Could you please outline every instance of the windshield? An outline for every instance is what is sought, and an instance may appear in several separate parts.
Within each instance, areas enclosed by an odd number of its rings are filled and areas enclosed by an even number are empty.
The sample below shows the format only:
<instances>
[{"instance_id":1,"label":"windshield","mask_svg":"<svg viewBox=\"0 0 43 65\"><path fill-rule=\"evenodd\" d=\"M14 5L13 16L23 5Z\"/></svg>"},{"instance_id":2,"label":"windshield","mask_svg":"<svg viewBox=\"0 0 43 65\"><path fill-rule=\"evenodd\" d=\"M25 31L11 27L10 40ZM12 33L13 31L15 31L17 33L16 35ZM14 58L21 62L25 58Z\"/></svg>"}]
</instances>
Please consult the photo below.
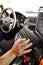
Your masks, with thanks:
<instances>
[{"instance_id":1,"label":"windshield","mask_svg":"<svg viewBox=\"0 0 43 65\"><path fill-rule=\"evenodd\" d=\"M40 6L43 6L43 0L0 0L0 4L3 4L5 8L7 7L8 8L9 7L13 9L15 11L21 12L22 13L27 16L37 16L37 14L38 10ZM33 11L34 13L32 13ZM29 14L29 12L30 12L30 13ZM36 12L36 13L35 13L35 12Z\"/></svg>"}]
</instances>

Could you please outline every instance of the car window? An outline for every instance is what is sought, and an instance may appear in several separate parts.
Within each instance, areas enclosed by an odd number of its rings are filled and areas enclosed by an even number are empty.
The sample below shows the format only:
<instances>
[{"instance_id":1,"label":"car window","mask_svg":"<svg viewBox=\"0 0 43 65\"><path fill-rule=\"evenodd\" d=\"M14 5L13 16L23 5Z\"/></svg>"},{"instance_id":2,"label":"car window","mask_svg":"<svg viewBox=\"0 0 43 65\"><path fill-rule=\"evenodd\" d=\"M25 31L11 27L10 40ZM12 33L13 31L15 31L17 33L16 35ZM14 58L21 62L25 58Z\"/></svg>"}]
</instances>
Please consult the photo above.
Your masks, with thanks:
<instances>
[{"instance_id":1,"label":"car window","mask_svg":"<svg viewBox=\"0 0 43 65\"><path fill-rule=\"evenodd\" d=\"M27 16L37 16L37 13L30 13L32 14L28 13L29 14L25 13L28 11L29 12L37 12L40 6L43 6L43 0L1 0L0 3L2 3L6 9L6 7L11 7L14 11L18 11L26 15Z\"/></svg>"}]
</instances>

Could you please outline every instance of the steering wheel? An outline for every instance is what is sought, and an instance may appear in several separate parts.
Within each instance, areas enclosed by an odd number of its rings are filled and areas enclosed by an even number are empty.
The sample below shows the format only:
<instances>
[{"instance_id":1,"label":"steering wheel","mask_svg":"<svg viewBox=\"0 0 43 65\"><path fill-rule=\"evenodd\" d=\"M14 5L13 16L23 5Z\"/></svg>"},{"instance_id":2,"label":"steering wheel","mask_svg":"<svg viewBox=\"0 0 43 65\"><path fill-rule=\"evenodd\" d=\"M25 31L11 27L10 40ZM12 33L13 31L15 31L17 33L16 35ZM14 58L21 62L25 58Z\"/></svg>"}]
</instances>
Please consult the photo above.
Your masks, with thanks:
<instances>
[{"instance_id":1,"label":"steering wheel","mask_svg":"<svg viewBox=\"0 0 43 65\"><path fill-rule=\"evenodd\" d=\"M15 28L16 22L16 15L14 11L10 8L7 8L3 10L1 16L2 25L1 23L1 29L4 33L8 33L9 32L13 29Z\"/></svg>"}]
</instances>

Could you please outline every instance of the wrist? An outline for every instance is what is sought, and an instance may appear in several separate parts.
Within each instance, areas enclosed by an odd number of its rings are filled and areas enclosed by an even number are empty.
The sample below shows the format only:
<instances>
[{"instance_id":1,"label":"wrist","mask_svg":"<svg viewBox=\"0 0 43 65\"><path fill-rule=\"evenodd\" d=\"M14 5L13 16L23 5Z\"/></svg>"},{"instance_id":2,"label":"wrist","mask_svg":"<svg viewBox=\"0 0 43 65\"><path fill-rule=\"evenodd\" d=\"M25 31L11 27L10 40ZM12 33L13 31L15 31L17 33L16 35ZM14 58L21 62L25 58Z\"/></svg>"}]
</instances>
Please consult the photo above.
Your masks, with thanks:
<instances>
[{"instance_id":1,"label":"wrist","mask_svg":"<svg viewBox=\"0 0 43 65\"><path fill-rule=\"evenodd\" d=\"M12 48L11 50L13 54L17 55L15 56L18 57L19 55L19 50Z\"/></svg>"},{"instance_id":2,"label":"wrist","mask_svg":"<svg viewBox=\"0 0 43 65\"><path fill-rule=\"evenodd\" d=\"M11 54L16 57L17 57L17 56L13 50L11 48Z\"/></svg>"}]
</instances>

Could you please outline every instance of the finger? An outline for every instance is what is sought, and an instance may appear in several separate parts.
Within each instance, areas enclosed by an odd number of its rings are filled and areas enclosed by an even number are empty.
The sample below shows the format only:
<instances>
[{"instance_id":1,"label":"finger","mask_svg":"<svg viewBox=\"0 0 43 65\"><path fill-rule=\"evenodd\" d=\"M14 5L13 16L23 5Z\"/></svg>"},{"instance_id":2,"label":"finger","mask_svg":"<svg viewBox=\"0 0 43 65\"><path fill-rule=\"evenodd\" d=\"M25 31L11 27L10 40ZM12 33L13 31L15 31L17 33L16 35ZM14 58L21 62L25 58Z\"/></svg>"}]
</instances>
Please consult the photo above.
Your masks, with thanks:
<instances>
[{"instance_id":1,"label":"finger","mask_svg":"<svg viewBox=\"0 0 43 65\"><path fill-rule=\"evenodd\" d=\"M23 51L23 55L24 54L28 53L32 51L32 49L27 50Z\"/></svg>"},{"instance_id":2,"label":"finger","mask_svg":"<svg viewBox=\"0 0 43 65\"><path fill-rule=\"evenodd\" d=\"M27 39L29 40L25 40L22 44L21 42L21 46L23 46L27 45L30 41L30 39Z\"/></svg>"},{"instance_id":3,"label":"finger","mask_svg":"<svg viewBox=\"0 0 43 65\"><path fill-rule=\"evenodd\" d=\"M27 45L22 47L22 49L26 49L32 46L33 44L34 43L31 43L27 44Z\"/></svg>"},{"instance_id":4,"label":"finger","mask_svg":"<svg viewBox=\"0 0 43 65\"><path fill-rule=\"evenodd\" d=\"M15 43L19 43L19 44L24 42L26 39L27 38L20 38L22 39L18 39Z\"/></svg>"},{"instance_id":5,"label":"finger","mask_svg":"<svg viewBox=\"0 0 43 65\"><path fill-rule=\"evenodd\" d=\"M29 53L33 50L31 49L27 50L22 51L22 52L19 56L23 55L24 54Z\"/></svg>"}]
</instances>

